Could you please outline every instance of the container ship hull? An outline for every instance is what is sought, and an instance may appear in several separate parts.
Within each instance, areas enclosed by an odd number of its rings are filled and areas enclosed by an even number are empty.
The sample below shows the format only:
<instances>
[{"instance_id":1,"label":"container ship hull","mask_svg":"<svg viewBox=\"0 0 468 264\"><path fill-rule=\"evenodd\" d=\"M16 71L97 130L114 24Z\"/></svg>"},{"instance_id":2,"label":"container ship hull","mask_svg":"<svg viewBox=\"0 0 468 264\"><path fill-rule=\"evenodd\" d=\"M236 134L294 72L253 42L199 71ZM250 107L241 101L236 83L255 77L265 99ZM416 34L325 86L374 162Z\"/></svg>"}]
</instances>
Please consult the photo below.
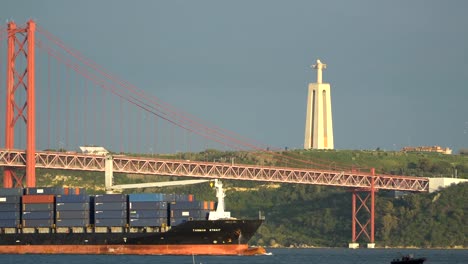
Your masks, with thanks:
<instances>
[{"instance_id":1,"label":"container ship hull","mask_svg":"<svg viewBox=\"0 0 468 264\"><path fill-rule=\"evenodd\" d=\"M263 220L239 220L200 220L188 221L173 227L168 230L144 232L140 230L135 232L127 228L106 232L98 232L94 229L84 228L77 233L72 229L68 229L68 232L60 233L53 229L34 230L34 233L25 233L20 228L10 234L4 233L0 235L0 253L5 254L124 254L147 255L252 255L265 253L264 248L250 248L247 243L255 233L261 224Z\"/></svg>"}]
</instances>

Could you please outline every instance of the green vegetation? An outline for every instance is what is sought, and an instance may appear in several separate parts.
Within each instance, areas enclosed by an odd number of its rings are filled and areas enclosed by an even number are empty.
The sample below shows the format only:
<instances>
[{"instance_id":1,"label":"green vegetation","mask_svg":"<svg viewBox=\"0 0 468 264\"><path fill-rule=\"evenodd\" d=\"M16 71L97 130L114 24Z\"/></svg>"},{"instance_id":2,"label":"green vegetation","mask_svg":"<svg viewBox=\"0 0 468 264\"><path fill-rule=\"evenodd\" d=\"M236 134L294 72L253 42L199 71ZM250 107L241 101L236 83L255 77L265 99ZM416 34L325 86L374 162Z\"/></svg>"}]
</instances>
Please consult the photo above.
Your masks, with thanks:
<instances>
[{"instance_id":1,"label":"green vegetation","mask_svg":"<svg viewBox=\"0 0 468 264\"><path fill-rule=\"evenodd\" d=\"M251 242L258 245L271 246L347 246L351 239L351 194L346 188L291 184L278 184L244 181L223 181L227 190L226 207L235 216L250 218L257 218L260 210L267 219ZM468 184L460 184L435 193L408 194L400 198L394 198L391 192L381 191L377 193L376 204L376 246L404 247L468 247ZM315 164L322 164L321 169L340 170L344 167L367 171L369 167L375 167L378 173L432 177L451 177L468 178L468 156L431 153L414 153L371 151L308 151L302 150L281 152L281 157L277 153L225 152L214 150L207 150L199 153L179 153L171 155L160 155L159 158L193 160L234 163L316 168ZM85 187L89 193L104 193L104 173L93 172L46 170L38 170L37 186L74 186ZM182 187L174 187L162 189L152 188L139 190L144 192L191 193L199 200L215 200L215 194L208 184L201 184ZM173 180L173 176L115 175L115 184ZM309 161L300 164L299 159Z\"/></svg>"}]
</instances>

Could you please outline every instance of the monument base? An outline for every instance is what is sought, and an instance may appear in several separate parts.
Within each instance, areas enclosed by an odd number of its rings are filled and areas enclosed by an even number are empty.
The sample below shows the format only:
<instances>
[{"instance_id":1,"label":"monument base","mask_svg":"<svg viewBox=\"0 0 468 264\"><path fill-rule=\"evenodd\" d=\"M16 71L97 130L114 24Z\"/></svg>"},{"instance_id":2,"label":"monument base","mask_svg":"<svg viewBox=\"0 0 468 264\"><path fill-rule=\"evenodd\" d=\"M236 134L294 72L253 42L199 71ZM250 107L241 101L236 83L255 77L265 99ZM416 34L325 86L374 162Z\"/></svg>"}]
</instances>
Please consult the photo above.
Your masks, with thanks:
<instances>
[{"instance_id":1,"label":"monument base","mask_svg":"<svg viewBox=\"0 0 468 264\"><path fill-rule=\"evenodd\" d=\"M349 243L349 248L351 249L355 249L359 248L359 243Z\"/></svg>"}]
</instances>

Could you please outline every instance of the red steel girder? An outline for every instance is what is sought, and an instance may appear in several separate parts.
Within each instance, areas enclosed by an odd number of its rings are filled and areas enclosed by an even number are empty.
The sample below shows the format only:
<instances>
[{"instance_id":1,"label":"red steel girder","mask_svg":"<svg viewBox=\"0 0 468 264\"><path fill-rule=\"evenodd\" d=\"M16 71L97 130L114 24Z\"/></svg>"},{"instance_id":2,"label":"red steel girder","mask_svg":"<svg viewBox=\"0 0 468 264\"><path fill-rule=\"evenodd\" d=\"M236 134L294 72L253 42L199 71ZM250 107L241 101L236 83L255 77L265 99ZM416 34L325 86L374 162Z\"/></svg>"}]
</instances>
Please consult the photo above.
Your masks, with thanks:
<instances>
[{"instance_id":1,"label":"red steel girder","mask_svg":"<svg viewBox=\"0 0 468 264\"><path fill-rule=\"evenodd\" d=\"M290 183L311 184L355 188L371 188L372 173L318 170L298 168L276 167L210 162L203 162L180 160L169 160L165 159L122 156L114 156L113 161L113 171L117 173L123 173L206 178L211 178ZM37 168L64 169L72 170L105 171L105 156L92 155L76 153L58 152L36 152L35 159ZM428 192L428 178L387 175L375 175L375 189ZM24 150L12 150L0 149L0 166L13 167L24 167L26 163Z\"/></svg>"}]
</instances>

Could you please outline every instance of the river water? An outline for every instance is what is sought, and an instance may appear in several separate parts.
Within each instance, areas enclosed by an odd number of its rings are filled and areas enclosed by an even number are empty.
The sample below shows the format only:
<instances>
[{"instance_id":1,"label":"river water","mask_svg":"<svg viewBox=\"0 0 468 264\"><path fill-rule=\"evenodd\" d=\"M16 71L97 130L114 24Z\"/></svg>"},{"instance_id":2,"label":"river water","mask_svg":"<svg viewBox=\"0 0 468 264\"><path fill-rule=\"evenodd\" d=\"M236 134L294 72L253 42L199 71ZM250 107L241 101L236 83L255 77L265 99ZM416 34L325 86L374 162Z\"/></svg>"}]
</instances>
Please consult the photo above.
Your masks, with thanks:
<instances>
[{"instance_id":1,"label":"river water","mask_svg":"<svg viewBox=\"0 0 468 264\"><path fill-rule=\"evenodd\" d=\"M240 263L257 264L277 263L292 264L301 264L305 263L322 264L346 264L385 263L389 264L392 259L399 257L404 254L412 254L416 257L427 257L425 264L468 264L468 250L438 250L416 249L330 249L267 249L270 255L254 256L135 256L131 255L121 256L95 255L0 255L0 264L37 264L41 263L48 264L110 264L154 264L158 263L177 264L190 264L194 263L213 264L236 264Z\"/></svg>"}]
</instances>

